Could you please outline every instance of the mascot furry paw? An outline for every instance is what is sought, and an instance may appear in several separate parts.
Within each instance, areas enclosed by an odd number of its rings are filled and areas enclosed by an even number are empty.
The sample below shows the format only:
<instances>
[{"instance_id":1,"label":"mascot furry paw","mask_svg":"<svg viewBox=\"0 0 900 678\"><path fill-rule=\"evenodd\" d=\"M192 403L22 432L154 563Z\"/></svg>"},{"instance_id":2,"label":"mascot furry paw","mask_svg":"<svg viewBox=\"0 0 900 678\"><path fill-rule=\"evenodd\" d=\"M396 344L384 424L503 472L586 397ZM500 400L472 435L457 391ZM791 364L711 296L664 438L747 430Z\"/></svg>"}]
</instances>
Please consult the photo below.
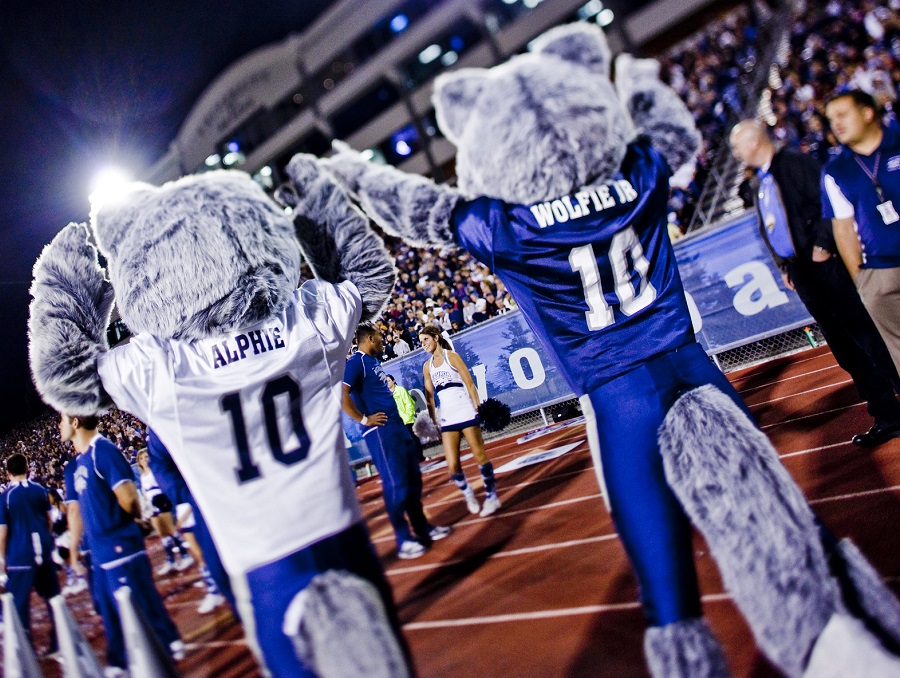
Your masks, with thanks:
<instances>
[{"instance_id":1,"label":"mascot furry paw","mask_svg":"<svg viewBox=\"0 0 900 678\"><path fill-rule=\"evenodd\" d=\"M296 603L309 579L291 580L292 558L321 563L318 589L327 588L328 572L349 570L342 582L374 574L374 584L362 581L351 589L371 591L381 602L349 605L340 618L353 619L355 643L367 635L371 646L385 650L359 657L350 648L338 658L330 656L342 640L322 632L303 642L305 663L330 668L321 675L409 675L408 654L400 637L390 594L372 554L346 466L338 395L345 361L358 321L378 314L393 288L396 272L381 242L335 180L309 156L297 156L287 169L291 180L282 193L292 210L291 218L244 173L223 171L187 177L160 187L134 183L119 199L99 206L92 215L92 227L70 224L46 247L35 267L29 328L31 369L37 388L47 403L70 415L93 415L113 404L147 422L170 451L203 512L234 586L253 649L271 675L298 675L303 661L285 667L284 651L304 633L300 625L282 627L281 613L290 606L297 621L304 618ZM134 335L129 343L109 349L104 338L113 303ZM303 255L317 277L297 288ZM108 265L104 272L98 264L98 248Z\"/></svg>"},{"instance_id":2,"label":"mascot furry paw","mask_svg":"<svg viewBox=\"0 0 900 678\"><path fill-rule=\"evenodd\" d=\"M898 661L883 648L896 634L896 601L865 560L846 557L847 547L823 548L818 526L798 489L780 466L766 438L751 424L745 404L695 341L673 253L666 232L668 187L672 172L695 158L701 140L686 106L658 80L655 62L619 58L615 87L610 79L611 54L601 30L586 23L554 28L533 42L533 51L490 69L461 69L436 79L433 97L439 128L457 147L458 189L437 185L426 179L368 163L344 145L320 163L340 180L360 206L381 228L414 244L462 247L493 269L513 295L529 325L582 403L599 481L637 576L650 627L644 647L654 676L722 676L728 669L715 637L702 618L690 539L691 522L702 531L763 652L788 675L814 674L825 664L836 675L896 675Z\"/></svg>"}]
</instances>

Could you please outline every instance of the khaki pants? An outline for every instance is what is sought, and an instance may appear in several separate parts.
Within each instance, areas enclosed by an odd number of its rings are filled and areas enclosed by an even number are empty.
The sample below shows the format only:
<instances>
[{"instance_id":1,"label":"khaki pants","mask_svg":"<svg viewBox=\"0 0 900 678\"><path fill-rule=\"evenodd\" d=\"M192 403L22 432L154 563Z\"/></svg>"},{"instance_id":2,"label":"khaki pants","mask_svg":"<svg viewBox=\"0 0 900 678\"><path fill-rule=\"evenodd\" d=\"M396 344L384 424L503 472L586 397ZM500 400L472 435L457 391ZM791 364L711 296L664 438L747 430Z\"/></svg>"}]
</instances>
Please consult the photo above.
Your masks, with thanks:
<instances>
[{"instance_id":1,"label":"khaki pants","mask_svg":"<svg viewBox=\"0 0 900 678\"><path fill-rule=\"evenodd\" d=\"M900 373L900 267L895 268L861 269L854 280L860 297L879 331L898 370Z\"/></svg>"}]
</instances>

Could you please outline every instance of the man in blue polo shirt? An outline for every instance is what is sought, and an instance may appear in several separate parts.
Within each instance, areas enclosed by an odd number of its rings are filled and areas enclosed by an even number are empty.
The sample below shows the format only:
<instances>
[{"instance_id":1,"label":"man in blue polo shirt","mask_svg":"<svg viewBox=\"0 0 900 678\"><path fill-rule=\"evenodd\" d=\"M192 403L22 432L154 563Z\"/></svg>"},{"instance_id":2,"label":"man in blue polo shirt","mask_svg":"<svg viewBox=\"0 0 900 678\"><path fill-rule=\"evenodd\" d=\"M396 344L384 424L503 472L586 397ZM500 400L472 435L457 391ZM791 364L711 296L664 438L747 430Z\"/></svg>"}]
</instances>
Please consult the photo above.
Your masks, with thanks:
<instances>
[{"instance_id":1,"label":"man in blue polo shirt","mask_svg":"<svg viewBox=\"0 0 900 678\"><path fill-rule=\"evenodd\" d=\"M161 643L168 647L174 659L181 659L186 651L179 633L166 610L152 580L151 564L146 552L142 531L136 521L141 515L140 503L131 468L116 445L97 432L98 418L93 416L71 416L62 413L59 428L62 442L71 441L78 455L68 463L65 469L66 501L73 545L79 543L84 535L92 553L92 564L96 598L104 623L108 643L107 660L110 667L109 676L125 675L127 664L121 620L114 592L122 586L130 587L134 604L141 611ZM78 549L72 548L72 565L77 571L80 567Z\"/></svg>"},{"instance_id":2,"label":"man in blue polo shirt","mask_svg":"<svg viewBox=\"0 0 900 678\"><path fill-rule=\"evenodd\" d=\"M833 132L844 148L823 168L823 216L832 219L836 244L862 300L886 344L896 367L900 370L900 212L900 128L894 123L887 127L882 126L874 99L863 91L854 90L838 93L826 106L826 114ZM876 424L870 432L884 441L900 435L900 425L882 426Z\"/></svg>"},{"instance_id":3,"label":"man in blue polo shirt","mask_svg":"<svg viewBox=\"0 0 900 678\"><path fill-rule=\"evenodd\" d=\"M13 594L15 606L26 632L30 636L30 600L32 588L46 601L60 593L59 583L51 556L54 546L49 519L50 504L47 490L38 484L31 482L27 479L28 468L27 457L16 452L7 459L6 468L10 483L7 489L0 496L0 575L8 578L6 585L9 592ZM54 626L47 655L56 652L58 645ZM47 606L51 622L53 617L48 601Z\"/></svg>"},{"instance_id":4,"label":"man in blue polo shirt","mask_svg":"<svg viewBox=\"0 0 900 678\"><path fill-rule=\"evenodd\" d=\"M345 367L342 406L347 415L368 428L363 435L367 448L382 479L383 496L389 520L395 531L400 559L412 559L424 555L427 545L448 535L451 528L430 526L424 513L421 500L422 482L418 453L412 439L401 418L395 401L387 383L387 376L376 356L383 354L383 337L379 330L369 325L360 325L357 331L358 352L349 358Z\"/></svg>"}]
</instances>

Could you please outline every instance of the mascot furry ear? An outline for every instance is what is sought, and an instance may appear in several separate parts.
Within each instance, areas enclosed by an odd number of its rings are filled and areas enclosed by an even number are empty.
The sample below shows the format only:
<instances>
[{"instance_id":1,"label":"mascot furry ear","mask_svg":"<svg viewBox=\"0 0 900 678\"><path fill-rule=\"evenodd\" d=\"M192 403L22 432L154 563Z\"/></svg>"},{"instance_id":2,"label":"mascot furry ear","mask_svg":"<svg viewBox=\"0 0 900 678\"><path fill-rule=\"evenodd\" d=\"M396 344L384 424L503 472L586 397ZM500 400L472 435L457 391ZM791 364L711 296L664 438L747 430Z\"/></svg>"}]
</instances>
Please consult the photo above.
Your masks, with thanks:
<instances>
[{"instance_id":1,"label":"mascot furry ear","mask_svg":"<svg viewBox=\"0 0 900 678\"><path fill-rule=\"evenodd\" d=\"M697 586L685 579L668 589L652 579L654 570L693 572L689 533L679 531L689 518L702 529L762 651L792 677L831 663L840 675L852 675L853 651L885 675L897 675L898 662L847 610L882 632L883 645L893 647L890 627L900 615L894 598L871 568L849 548L825 549L811 511L763 436L735 404L739 397L703 359L687 366L686 352L702 353L693 337L672 250L666 234L666 203L671 172L694 160L702 142L690 112L674 92L658 80L658 64L621 57L616 61L616 86L609 80L610 51L600 28L583 23L555 28L534 41L534 51L487 70L451 72L436 78L433 99L440 127L457 147L457 190L367 162L344 146L320 163L341 181L367 214L385 230L414 244L462 245L504 281L547 353L554 358L587 413L604 406L604 424L628 420L627 403L646 411L650 439L640 447L643 490L667 506L651 526L617 519L632 560L640 557L643 595L664 604ZM648 665L656 678L724 676L729 671L715 636L699 615L699 600L692 601L671 621L657 621L644 638ZM670 394L661 383L608 394L605 389L637 372L622 372L621 360L632 360L635 367L666 358L683 366L664 369L683 385ZM616 478L617 486L605 484L620 514L631 509L633 487ZM655 532L647 543L668 543L668 550L654 559L639 545L648 529ZM760 606L790 615L788 628L776 623ZM589 439L601 440L596 418L588 415ZM593 346L591 353L565 349L566 341ZM600 369L617 374L607 381L595 377ZM595 457L613 453L591 444ZM828 568L842 562L843 578ZM758 519L738 520L734 510ZM654 396L666 403L658 415ZM631 436L628 454L639 454ZM628 324L643 331L630 336ZM765 518L778 529L762 528ZM704 428L709 419L723 424ZM721 490L709 497L708 485ZM608 431L605 442L618 441Z\"/></svg>"}]
</instances>

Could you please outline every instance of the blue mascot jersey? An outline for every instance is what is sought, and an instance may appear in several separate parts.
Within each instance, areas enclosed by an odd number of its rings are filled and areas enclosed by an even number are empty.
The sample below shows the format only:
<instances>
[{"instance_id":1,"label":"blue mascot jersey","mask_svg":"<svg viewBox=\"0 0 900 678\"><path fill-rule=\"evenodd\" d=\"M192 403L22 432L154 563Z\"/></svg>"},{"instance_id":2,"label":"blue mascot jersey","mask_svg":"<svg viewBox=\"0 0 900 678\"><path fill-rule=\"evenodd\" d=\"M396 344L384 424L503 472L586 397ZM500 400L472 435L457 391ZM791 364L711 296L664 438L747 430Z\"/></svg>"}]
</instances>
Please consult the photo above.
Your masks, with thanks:
<instances>
[{"instance_id":1,"label":"blue mascot jersey","mask_svg":"<svg viewBox=\"0 0 900 678\"><path fill-rule=\"evenodd\" d=\"M583 395L649 359L695 341L691 321L666 226L670 171L665 161L642 139L630 145L619 174L610 181L557 199L526 206L512 205L486 197L458 204L452 220L459 244L494 271L509 289L529 325L577 395Z\"/></svg>"}]
</instances>

